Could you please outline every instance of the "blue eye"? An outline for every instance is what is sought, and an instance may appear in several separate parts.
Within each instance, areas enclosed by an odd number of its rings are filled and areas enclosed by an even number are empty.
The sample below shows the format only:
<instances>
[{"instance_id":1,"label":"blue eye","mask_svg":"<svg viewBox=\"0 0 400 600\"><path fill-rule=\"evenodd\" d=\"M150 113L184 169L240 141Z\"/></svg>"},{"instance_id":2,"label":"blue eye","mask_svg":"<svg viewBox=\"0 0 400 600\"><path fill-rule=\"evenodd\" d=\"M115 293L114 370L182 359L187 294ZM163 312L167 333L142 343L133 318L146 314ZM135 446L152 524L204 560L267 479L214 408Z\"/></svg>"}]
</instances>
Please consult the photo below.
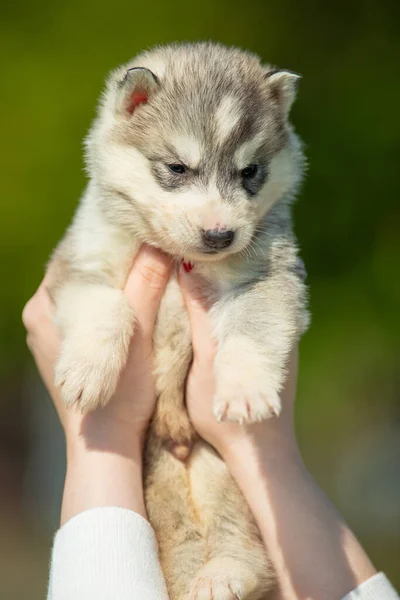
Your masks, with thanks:
<instances>
[{"instance_id":1,"label":"blue eye","mask_svg":"<svg viewBox=\"0 0 400 600\"><path fill-rule=\"evenodd\" d=\"M251 179L257 175L259 169L259 165L255 164L252 164L242 169L241 174L244 179Z\"/></svg>"},{"instance_id":2,"label":"blue eye","mask_svg":"<svg viewBox=\"0 0 400 600\"><path fill-rule=\"evenodd\" d=\"M176 174L182 174L186 172L186 167L182 164L176 163L172 163L174 164L169 164L167 165L170 170L171 171Z\"/></svg>"}]
</instances>

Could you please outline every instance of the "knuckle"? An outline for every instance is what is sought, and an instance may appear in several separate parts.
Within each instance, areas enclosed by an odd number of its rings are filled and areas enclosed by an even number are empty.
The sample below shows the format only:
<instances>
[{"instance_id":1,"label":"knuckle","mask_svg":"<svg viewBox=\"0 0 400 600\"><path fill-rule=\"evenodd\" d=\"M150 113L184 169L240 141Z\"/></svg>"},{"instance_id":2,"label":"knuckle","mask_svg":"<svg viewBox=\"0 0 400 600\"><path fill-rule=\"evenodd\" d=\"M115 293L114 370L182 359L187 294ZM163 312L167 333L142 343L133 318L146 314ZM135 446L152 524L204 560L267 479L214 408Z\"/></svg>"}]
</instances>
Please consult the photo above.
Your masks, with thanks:
<instances>
[{"instance_id":1,"label":"knuckle","mask_svg":"<svg viewBox=\"0 0 400 600\"><path fill-rule=\"evenodd\" d=\"M164 288L167 280L166 277L166 272L163 265L156 264L148 264L142 265L140 272L141 279L144 285L150 289L158 291Z\"/></svg>"},{"instance_id":2,"label":"knuckle","mask_svg":"<svg viewBox=\"0 0 400 600\"><path fill-rule=\"evenodd\" d=\"M22 314L22 321L28 333L28 334L36 331L40 323L47 314L46 310L47 306L46 302L47 298L43 292L43 288L39 288L36 293L32 296L23 309Z\"/></svg>"},{"instance_id":3,"label":"knuckle","mask_svg":"<svg viewBox=\"0 0 400 600\"><path fill-rule=\"evenodd\" d=\"M207 309L209 302L207 292L203 285L199 284L196 284L191 287L190 292L190 298L192 302L196 303L202 307L203 309Z\"/></svg>"},{"instance_id":4,"label":"knuckle","mask_svg":"<svg viewBox=\"0 0 400 600\"><path fill-rule=\"evenodd\" d=\"M35 295L27 302L22 312L22 321L27 331L31 331L34 327L36 320L37 315L36 314L36 300Z\"/></svg>"}]
</instances>

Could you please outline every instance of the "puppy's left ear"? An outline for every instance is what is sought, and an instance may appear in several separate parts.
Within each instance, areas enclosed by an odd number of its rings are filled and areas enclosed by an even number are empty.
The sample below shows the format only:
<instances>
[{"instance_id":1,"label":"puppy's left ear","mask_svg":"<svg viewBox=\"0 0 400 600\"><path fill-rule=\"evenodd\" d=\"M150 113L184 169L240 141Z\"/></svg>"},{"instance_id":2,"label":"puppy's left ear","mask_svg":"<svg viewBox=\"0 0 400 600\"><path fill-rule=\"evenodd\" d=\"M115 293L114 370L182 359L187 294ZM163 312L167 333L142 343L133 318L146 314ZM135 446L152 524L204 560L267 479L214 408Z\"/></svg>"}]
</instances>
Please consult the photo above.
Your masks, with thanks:
<instances>
[{"instance_id":1,"label":"puppy's left ear","mask_svg":"<svg viewBox=\"0 0 400 600\"><path fill-rule=\"evenodd\" d=\"M118 84L118 89L116 101L116 113L129 118L138 106L146 103L152 95L156 92L159 87L159 81L155 74L147 68L141 67L136 67L128 70L123 78Z\"/></svg>"},{"instance_id":2,"label":"puppy's left ear","mask_svg":"<svg viewBox=\"0 0 400 600\"><path fill-rule=\"evenodd\" d=\"M298 85L301 76L293 72L285 70L267 70L264 76L269 92L276 101L281 105L284 115L287 117L290 111L292 105L296 97Z\"/></svg>"}]
</instances>

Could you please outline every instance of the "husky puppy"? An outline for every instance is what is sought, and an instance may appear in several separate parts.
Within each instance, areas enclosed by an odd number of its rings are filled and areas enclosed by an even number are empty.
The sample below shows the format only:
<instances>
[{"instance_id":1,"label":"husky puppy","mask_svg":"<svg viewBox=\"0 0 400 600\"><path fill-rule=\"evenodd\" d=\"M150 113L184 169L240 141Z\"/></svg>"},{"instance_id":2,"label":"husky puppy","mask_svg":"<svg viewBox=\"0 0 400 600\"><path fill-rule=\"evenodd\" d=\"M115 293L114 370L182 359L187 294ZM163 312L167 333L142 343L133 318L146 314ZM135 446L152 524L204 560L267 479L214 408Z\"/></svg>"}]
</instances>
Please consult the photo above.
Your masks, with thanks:
<instances>
[{"instance_id":1,"label":"husky puppy","mask_svg":"<svg viewBox=\"0 0 400 600\"><path fill-rule=\"evenodd\" d=\"M213 410L217 419L249 423L280 415L280 394L289 353L307 326L306 291L298 266L297 245L292 231L290 206L302 178L303 160L301 145L287 119L296 93L297 74L261 64L257 55L212 43L161 46L142 54L111 73L85 146L90 180L69 230L54 252L49 265L49 291L54 302L55 317L63 339L56 371L56 382L68 407L76 404L85 412L106 404L112 395L125 362L136 318L122 291L133 259L141 243L146 242L167 252L178 261L190 261L209 284L212 306L210 311L218 346L215 362L216 391ZM190 327L177 280L172 276L160 307L155 335L157 406L148 436L145 464L145 489L147 509L159 543L160 558L172 600L256 600L264 597L273 585L273 574L259 533L246 504L219 456L203 441L196 439L185 408L183 387L191 360ZM170 451L172 441L192 449L188 461L178 460Z\"/></svg>"}]
</instances>

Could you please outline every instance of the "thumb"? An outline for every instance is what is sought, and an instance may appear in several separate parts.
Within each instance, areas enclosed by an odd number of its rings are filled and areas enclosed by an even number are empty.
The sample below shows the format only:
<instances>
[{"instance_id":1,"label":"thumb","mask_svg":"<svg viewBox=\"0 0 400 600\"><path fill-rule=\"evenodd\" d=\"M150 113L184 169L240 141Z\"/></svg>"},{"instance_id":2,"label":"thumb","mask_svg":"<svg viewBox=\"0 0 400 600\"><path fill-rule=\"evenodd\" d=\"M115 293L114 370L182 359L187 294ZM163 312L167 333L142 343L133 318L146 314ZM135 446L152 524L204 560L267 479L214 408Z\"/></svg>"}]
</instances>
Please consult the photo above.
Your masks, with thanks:
<instances>
[{"instance_id":1,"label":"thumb","mask_svg":"<svg viewBox=\"0 0 400 600\"><path fill-rule=\"evenodd\" d=\"M211 318L209 314L209 310L211 305L207 292L207 287L205 281L198 275L186 269L181 268L179 272L179 281L185 303L188 311L191 328L193 348L195 358L214 357L216 349L216 343L213 339Z\"/></svg>"},{"instance_id":2,"label":"thumb","mask_svg":"<svg viewBox=\"0 0 400 600\"><path fill-rule=\"evenodd\" d=\"M171 274L173 259L160 251L146 245L142 245L135 260L124 290L128 298L130 304L134 310L136 318L144 333L151 335L155 322L160 302Z\"/></svg>"}]
</instances>

